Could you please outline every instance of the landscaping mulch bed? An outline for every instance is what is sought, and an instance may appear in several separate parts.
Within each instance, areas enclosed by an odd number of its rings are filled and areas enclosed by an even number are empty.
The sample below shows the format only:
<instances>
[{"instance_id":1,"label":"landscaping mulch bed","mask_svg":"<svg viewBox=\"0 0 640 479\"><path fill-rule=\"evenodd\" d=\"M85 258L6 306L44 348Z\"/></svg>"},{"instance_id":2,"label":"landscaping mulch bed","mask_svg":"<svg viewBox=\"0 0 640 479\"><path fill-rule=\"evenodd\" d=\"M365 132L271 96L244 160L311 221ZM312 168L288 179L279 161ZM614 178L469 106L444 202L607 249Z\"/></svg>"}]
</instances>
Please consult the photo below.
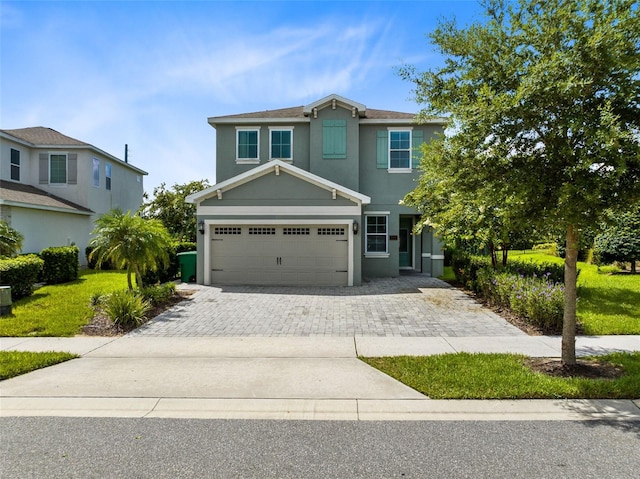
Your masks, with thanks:
<instances>
[{"instance_id":1,"label":"landscaping mulch bed","mask_svg":"<svg viewBox=\"0 0 640 479\"><path fill-rule=\"evenodd\" d=\"M578 359L575 365L571 366L563 364L561 360L557 358L525 358L525 365L533 371L545 374L550 376L567 378L570 377L579 377L591 379L613 379L623 376L623 369L616 365L602 361L582 359Z\"/></svg>"},{"instance_id":2,"label":"landscaping mulch bed","mask_svg":"<svg viewBox=\"0 0 640 479\"><path fill-rule=\"evenodd\" d=\"M117 336L125 334L136 328L124 328L115 324L98 308L89 323L82 327L82 334L89 336ZM146 322L147 322L177 304L188 299L195 291L189 290L177 290L174 294L166 303L152 307L146 315Z\"/></svg>"}]
</instances>

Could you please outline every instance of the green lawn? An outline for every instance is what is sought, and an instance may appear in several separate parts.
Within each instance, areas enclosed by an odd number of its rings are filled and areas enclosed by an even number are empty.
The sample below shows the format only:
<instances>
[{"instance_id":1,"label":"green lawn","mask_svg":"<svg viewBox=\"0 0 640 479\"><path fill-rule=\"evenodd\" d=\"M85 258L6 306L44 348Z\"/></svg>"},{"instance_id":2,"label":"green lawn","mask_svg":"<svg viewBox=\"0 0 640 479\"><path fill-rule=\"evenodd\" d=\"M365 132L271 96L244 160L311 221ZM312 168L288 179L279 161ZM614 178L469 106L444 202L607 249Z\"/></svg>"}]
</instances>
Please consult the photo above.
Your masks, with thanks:
<instances>
[{"instance_id":1,"label":"green lawn","mask_svg":"<svg viewBox=\"0 0 640 479\"><path fill-rule=\"evenodd\" d=\"M30 372L34 370L50 366L72 359L79 357L71 353L61 352L34 352L12 351L0 351L0 380L6 379Z\"/></svg>"},{"instance_id":2,"label":"green lawn","mask_svg":"<svg viewBox=\"0 0 640 479\"><path fill-rule=\"evenodd\" d=\"M90 302L93 295L109 293L116 290L127 288L126 273L115 271L105 271L83 270L78 280L64 284L43 286L35 291L33 295L13 302L12 315L0 318L0 336L72 336L81 332L82 326L86 324L92 313Z\"/></svg>"},{"instance_id":3,"label":"green lawn","mask_svg":"<svg viewBox=\"0 0 640 479\"><path fill-rule=\"evenodd\" d=\"M525 356L512 354L477 354L463 353L416 357L409 356L372 358L361 358L363 361L433 399L547 399L570 398L599 399L636 399L640 397L640 352L632 353L617 353L599 357L597 361L606 361L621 366L624 372L622 377L615 379L558 378L534 372L524 365Z\"/></svg>"},{"instance_id":4,"label":"green lawn","mask_svg":"<svg viewBox=\"0 0 640 479\"><path fill-rule=\"evenodd\" d=\"M633 275L627 274L602 274L598 272L597 266L579 262L580 274L578 280L578 320L583 326L585 335L630 334L640 334L640 274ZM564 259L537 252L517 252L509 252L509 258L542 262L555 262L562 263Z\"/></svg>"}]
</instances>

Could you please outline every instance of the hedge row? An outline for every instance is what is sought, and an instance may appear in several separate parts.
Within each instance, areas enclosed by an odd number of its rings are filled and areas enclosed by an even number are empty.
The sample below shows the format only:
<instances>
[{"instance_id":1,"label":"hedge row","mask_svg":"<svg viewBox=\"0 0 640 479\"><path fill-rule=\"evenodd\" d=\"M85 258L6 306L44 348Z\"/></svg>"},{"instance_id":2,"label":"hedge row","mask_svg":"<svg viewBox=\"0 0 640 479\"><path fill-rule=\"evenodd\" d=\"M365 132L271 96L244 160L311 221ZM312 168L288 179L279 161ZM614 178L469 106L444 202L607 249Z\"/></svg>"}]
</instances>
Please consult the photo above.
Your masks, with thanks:
<instances>
[{"instance_id":1,"label":"hedge row","mask_svg":"<svg viewBox=\"0 0 640 479\"><path fill-rule=\"evenodd\" d=\"M506 308L519 317L548 333L558 333L562 327L564 300L564 265L552 263L535 263L527 261L510 261L507 265L494 269L489 258L476 256L461 256L453 259L452 264L456 278L463 285L476 293L491 304Z\"/></svg>"},{"instance_id":2,"label":"hedge row","mask_svg":"<svg viewBox=\"0 0 640 479\"><path fill-rule=\"evenodd\" d=\"M53 247L47 248L41 251L40 256L44 261L44 265L42 275L42 280L48 284L56 284L69 282L78 279L79 275L79 248L76 246L66 246L62 247Z\"/></svg>"},{"instance_id":3,"label":"hedge row","mask_svg":"<svg viewBox=\"0 0 640 479\"><path fill-rule=\"evenodd\" d=\"M0 285L11 286L12 300L16 300L23 297L31 295L33 292L34 284L37 282L44 265L44 261L35 254L31 254L9 259L0 260Z\"/></svg>"}]
</instances>

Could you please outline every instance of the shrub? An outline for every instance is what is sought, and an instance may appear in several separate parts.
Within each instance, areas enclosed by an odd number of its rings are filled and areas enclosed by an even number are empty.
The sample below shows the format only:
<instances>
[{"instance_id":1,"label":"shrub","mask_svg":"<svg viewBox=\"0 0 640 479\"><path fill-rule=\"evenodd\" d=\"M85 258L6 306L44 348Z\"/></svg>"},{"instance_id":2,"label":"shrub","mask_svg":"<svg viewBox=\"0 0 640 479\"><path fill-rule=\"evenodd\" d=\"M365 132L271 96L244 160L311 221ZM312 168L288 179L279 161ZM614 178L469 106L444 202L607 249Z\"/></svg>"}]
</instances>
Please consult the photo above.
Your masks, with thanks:
<instances>
[{"instance_id":1,"label":"shrub","mask_svg":"<svg viewBox=\"0 0 640 479\"><path fill-rule=\"evenodd\" d=\"M56 284L68 282L78 279L79 267L79 249L75 246L68 246L64 247L53 247L47 248L41 251L40 256L44 262L42 278L47 284Z\"/></svg>"},{"instance_id":2,"label":"shrub","mask_svg":"<svg viewBox=\"0 0 640 479\"><path fill-rule=\"evenodd\" d=\"M44 261L34 254L29 254L10 259L0 260L0 284L11 286L12 301L32 294L34 286L43 267Z\"/></svg>"},{"instance_id":3,"label":"shrub","mask_svg":"<svg viewBox=\"0 0 640 479\"><path fill-rule=\"evenodd\" d=\"M190 242L178 242L180 243L175 243L169 252L169 263L156 271L148 271L143 275L143 284L157 284L172 281L177 277L180 270L179 266L178 253L193 251L197 249L196 243Z\"/></svg>"},{"instance_id":4,"label":"shrub","mask_svg":"<svg viewBox=\"0 0 640 479\"><path fill-rule=\"evenodd\" d=\"M546 243L540 243L533 246L533 250L536 251L545 252L550 255L554 256L558 256L557 249L557 243L553 242L550 242Z\"/></svg>"},{"instance_id":5,"label":"shrub","mask_svg":"<svg viewBox=\"0 0 640 479\"><path fill-rule=\"evenodd\" d=\"M90 245L85 248L85 254L87 261L87 267L93 270L97 269L97 257L90 258L92 252L95 248ZM99 269L102 270L117 270L117 268L113 265L111 261L107 260L104 260L101 265Z\"/></svg>"},{"instance_id":6,"label":"shrub","mask_svg":"<svg viewBox=\"0 0 640 479\"><path fill-rule=\"evenodd\" d=\"M166 283L161 285L154 285L143 288L140 292L143 298L150 303L155 306L168 302L176 291L176 287L175 283Z\"/></svg>"},{"instance_id":7,"label":"shrub","mask_svg":"<svg viewBox=\"0 0 640 479\"><path fill-rule=\"evenodd\" d=\"M104 301L104 311L111 320L116 324L126 329L131 329L140 325L146 320L146 314L151 307L150 303L147 301L138 293L126 290L121 290L111 293Z\"/></svg>"}]
</instances>

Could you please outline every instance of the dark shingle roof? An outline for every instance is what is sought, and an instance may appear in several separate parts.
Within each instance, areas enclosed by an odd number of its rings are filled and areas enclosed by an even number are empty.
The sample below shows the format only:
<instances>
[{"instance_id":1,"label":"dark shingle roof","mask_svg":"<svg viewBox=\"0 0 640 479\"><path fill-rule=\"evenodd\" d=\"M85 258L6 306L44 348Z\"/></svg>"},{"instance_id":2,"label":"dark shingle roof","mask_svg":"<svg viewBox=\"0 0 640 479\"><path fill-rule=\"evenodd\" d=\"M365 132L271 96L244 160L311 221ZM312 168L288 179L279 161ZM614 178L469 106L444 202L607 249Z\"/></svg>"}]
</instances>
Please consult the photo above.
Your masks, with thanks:
<instances>
[{"instance_id":1,"label":"dark shingle roof","mask_svg":"<svg viewBox=\"0 0 640 479\"><path fill-rule=\"evenodd\" d=\"M211 120L229 119L266 119L289 118L304 118L305 116L303 112L304 108L302 105L297 107L293 107L280 109L246 113L212 117ZM367 108L364 118L369 119L381 119L379 120L392 119L411 120L415 119L416 115L411 113L384 110L380 110Z\"/></svg>"},{"instance_id":2,"label":"dark shingle roof","mask_svg":"<svg viewBox=\"0 0 640 479\"><path fill-rule=\"evenodd\" d=\"M40 145L73 146L83 146L92 147L89 144L70 137L50 128L42 127L30 127L28 128L5 130L0 130L5 133L16 138L30 143L34 145Z\"/></svg>"},{"instance_id":3,"label":"dark shingle roof","mask_svg":"<svg viewBox=\"0 0 640 479\"><path fill-rule=\"evenodd\" d=\"M59 197L50 194L33 186L29 185L2 180L0 180L0 200L39 206L46 208L66 209L74 212L93 213L93 211L77 204Z\"/></svg>"}]
</instances>

